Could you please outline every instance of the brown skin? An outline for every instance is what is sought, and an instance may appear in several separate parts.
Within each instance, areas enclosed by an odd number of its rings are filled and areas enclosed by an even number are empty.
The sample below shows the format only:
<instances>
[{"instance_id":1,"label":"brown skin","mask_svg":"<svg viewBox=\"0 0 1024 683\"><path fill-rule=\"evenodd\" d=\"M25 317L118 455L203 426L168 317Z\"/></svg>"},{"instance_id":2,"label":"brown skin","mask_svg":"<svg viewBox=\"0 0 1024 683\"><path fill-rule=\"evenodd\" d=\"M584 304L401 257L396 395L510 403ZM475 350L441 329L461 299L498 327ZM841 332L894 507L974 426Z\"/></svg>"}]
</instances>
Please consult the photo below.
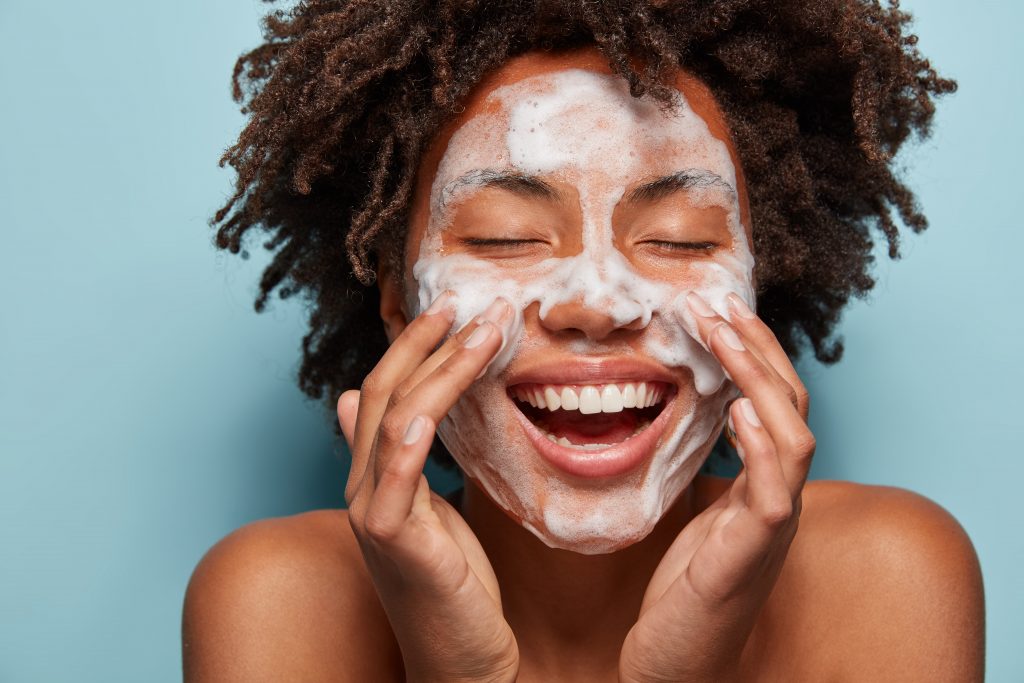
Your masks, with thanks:
<instances>
[{"instance_id":1,"label":"brown skin","mask_svg":"<svg viewBox=\"0 0 1024 683\"><path fill-rule=\"evenodd\" d=\"M744 422L736 404L731 412L748 465L735 481L699 476L647 538L615 554L588 556L548 548L500 509L470 480L457 510L430 493L419 473L426 451L399 445L412 416L428 415L432 427L498 348L497 334L473 351L462 346L470 329L430 354L447 329L446 315L422 316L411 326L402 306L405 286L381 272L382 317L393 345L359 393L347 392L339 402L339 418L354 455L346 496L351 511L327 510L251 524L218 543L200 563L189 586L183 619L186 680L402 680L403 672L413 679L451 680L460 662L493 662L488 672L494 679L543 680L981 680L983 663L983 596L977 559L967 536L947 512L919 496L900 490L831 482L804 483L815 443L806 426L807 394L774 336L760 320L733 315L733 328L748 350L736 351L722 343L719 317L700 320L702 335L755 408L764 428ZM585 50L553 57L530 53L507 63L482 83L463 111L437 138L422 162L406 250L413 259L426 226L428 189L449 136L478 110L488 90L546 70L575 66L611 72L595 51ZM675 84L740 163L712 95L698 80L680 71ZM583 331L607 328L599 313L580 308L563 312L564 325ZM471 568L465 604L444 579ZM433 628L465 634L464 643L423 638ZM743 223L750 226L745 183L739 178ZM556 334L535 320L533 334Z\"/></svg>"}]
</instances>

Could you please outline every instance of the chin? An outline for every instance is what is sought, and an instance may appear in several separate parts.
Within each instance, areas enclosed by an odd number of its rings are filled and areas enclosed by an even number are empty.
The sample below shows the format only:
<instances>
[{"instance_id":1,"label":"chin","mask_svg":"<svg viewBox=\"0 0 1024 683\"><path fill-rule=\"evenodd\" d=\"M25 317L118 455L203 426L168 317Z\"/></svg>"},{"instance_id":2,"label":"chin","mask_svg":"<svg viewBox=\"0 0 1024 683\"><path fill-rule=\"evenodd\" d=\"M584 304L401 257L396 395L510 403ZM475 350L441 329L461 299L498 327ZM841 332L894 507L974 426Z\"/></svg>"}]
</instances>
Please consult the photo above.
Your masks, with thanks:
<instances>
[{"instance_id":1,"label":"chin","mask_svg":"<svg viewBox=\"0 0 1024 683\"><path fill-rule=\"evenodd\" d=\"M616 365L602 364L596 374L568 366L542 369L523 375L484 376L467 391L439 427L439 436L465 474L476 481L496 505L549 547L585 554L603 554L617 551L645 539L698 473L724 423L727 403L739 395L733 384L726 381L710 395L698 395L688 370L679 377L629 363Z\"/></svg>"}]
</instances>

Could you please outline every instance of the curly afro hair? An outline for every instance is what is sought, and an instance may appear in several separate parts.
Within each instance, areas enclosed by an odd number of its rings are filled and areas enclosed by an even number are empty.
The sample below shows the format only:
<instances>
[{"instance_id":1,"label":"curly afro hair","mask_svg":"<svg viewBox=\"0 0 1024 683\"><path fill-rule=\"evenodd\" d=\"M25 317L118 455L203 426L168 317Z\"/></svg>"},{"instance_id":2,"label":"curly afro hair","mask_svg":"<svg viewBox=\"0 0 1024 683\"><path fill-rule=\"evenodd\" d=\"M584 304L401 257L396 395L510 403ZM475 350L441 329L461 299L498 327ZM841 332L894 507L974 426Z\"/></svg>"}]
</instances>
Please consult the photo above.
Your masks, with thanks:
<instances>
[{"instance_id":1,"label":"curly afro hair","mask_svg":"<svg viewBox=\"0 0 1024 683\"><path fill-rule=\"evenodd\" d=\"M629 85L631 94L669 102L671 69L681 67L701 78L713 91L730 127L747 179L752 214L759 311L792 357L809 345L820 362L836 362L843 350L833 331L850 296L863 296L875 285L870 273L875 230L887 240L889 257L899 257L899 222L917 233L927 226L911 192L896 176L892 158L911 135L928 136L936 96L954 91L956 83L938 76L907 31L910 18L894 1L887 7L870 0L349 0L301 0L290 9L273 12L264 21L265 43L237 59L232 93L249 118L246 127L220 160L238 171L234 194L212 219L218 247L245 254L246 234L261 234L274 257L262 276L255 310L262 311L272 293L306 296L310 313L298 381L310 398L325 398L332 409L340 391L358 386L386 348L373 276L378 262L400 263L416 171L427 145L483 76L520 53L595 45ZM639 57L643 72L633 71L629 56Z\"/></svg>"}]
</instances>

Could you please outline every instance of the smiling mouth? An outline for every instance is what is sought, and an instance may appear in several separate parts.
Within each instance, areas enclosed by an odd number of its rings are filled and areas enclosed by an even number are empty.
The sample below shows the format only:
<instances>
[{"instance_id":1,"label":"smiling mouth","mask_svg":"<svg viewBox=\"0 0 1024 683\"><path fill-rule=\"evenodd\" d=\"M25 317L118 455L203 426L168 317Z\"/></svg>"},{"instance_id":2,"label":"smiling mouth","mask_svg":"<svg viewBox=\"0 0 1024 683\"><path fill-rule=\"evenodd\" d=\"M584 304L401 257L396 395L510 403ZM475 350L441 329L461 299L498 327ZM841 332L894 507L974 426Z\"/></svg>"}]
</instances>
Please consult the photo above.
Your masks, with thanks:
<instances>
[{"instance_id":1,"label":"smiling mouth","mask_svg":"<svg viewBox=\"0 0 1024 683\"><path fill-rule=\"evenodd\" d=\"M597 451L607 449L631 439L647 429L664 409L675 393L672 384L658 381L589 384L519 384L508 387L508 392L514 404L533 425L551 442L580 451Z\"/></svg>"}]
</instances>

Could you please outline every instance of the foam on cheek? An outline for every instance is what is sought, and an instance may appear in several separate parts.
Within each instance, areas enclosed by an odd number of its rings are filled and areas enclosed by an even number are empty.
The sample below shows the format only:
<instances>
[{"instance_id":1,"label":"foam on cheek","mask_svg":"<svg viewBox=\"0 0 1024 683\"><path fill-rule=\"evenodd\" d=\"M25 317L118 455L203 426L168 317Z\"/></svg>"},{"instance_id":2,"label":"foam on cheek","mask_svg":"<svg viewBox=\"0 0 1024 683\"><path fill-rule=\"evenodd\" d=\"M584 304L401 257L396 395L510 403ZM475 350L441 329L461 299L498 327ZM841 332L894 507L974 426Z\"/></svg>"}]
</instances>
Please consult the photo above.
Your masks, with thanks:
<instances>
[{"instance_id":1,"label":"foam on cheek","mask_svg":"<svg viewBox=\"0 0 1024 683\"><path fill-rule=\"evenodd\" d=\"M725 207L734 249L690 265L699 284L695 289L717 312L727 317L726 295L734 291L753 308L754 298L750 283L753 260L740 219L735 191L736 175L727 150L677 92L677 114L666 117L651 101L632 99L622 78L573 69L526 79L493 91L490 96L501 105L498 112L472 118L452 136L432 186L430 219L413 275L420 289L412 308L419 313L444 290L454 290L456 329L484 310L498 295L509 299L518 313L505 331L505 347L490 366L486 377L472 387L440 426L441 437L466 473L480 482L492 497L549 545L586 552L608 552L645 536L698 470L702 459L693 457L723 425L725 403L737 393L701 340L684 299L689 290L641 276L613 243L612 214L629 184L650 177L643 157L659 159L658 174L694 170L716 173L725 187L696 188L687 198L698 205ZM511 417L509 400L497 377L519 350L543 347L540 340L523 343L523 310L536 303L542 320L559 304L577 303L608 315L618 326L634 323L643 328L642 352L666 366L690 370L700 400L664 436L646 471L600 488L598 499L554 475L534 458L524 457L528 448ZM583 250L573 257L548 259L514 271L464 253L444 254L442 237L448 216L443 209L470 194L480 170L513 171L534 175L554 174L577 188L583 220ZM578 341L574 349L583 355L600 344Z\"/></svg>"}]
</instances>

